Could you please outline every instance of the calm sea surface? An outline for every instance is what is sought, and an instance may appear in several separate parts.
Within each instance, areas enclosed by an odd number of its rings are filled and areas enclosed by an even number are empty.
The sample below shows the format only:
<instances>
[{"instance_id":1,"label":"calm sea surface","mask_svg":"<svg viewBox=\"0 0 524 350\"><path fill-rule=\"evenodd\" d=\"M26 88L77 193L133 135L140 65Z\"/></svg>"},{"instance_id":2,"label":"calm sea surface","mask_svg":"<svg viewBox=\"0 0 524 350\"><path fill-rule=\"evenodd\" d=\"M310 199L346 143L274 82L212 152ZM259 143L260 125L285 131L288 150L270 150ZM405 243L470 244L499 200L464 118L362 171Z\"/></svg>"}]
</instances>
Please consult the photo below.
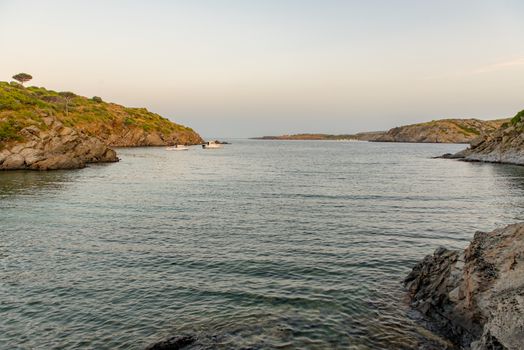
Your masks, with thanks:
<instances>
[{"instance_id":1,"label":"calm sea surface","mask_svg":"<svg viewBox=\"0 0 524 350\"><path fill-rule=\"evenodd\" d=\"M221 150L192 149L187 152L169 152L161 148L119 149L121 162L72 171L0 173L0 349L88 348L93 349L138 349L167 335L194 334L200 339L194 349L278 348L283 349L413 349L421 346L442 348L441 340L417 324L407 305L401 282L414 264L439 246L462 249L477 230L485 231L524 219L524 167L519 167L430 159L434 155L460 150L462 145L439 145L344 142L235 141Z\"/></svg>"}]
</instances>

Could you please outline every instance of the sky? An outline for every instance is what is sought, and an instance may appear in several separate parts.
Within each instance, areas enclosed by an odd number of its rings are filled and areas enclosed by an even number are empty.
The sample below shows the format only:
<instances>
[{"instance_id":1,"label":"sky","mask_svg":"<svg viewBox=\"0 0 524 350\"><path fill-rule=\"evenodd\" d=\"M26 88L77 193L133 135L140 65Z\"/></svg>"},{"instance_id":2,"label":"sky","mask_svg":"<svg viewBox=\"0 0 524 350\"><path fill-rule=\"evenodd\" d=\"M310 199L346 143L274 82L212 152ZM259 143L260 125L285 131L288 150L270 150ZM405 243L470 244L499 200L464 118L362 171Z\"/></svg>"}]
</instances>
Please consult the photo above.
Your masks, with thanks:
<instances>
[{"instance_id":1,"label":"sky","mask_svg":"<svg viewBox=\"0 0 524 350\"><path fill-rule=\"evenodd\" d=\"M145 107L172 120L192 127L206 137L246 137L305 132L344 133L387 129L399 125L450 117L488 119L512 116L524 107L524 0L345 0L288 0L96 1L52 1L0 0L0 81L8 81L15 73L26 72L35 77L29 84L61 91L72 91L85 96L101 96L104 100L135 107Z\"/></svg>"}]
</instances>

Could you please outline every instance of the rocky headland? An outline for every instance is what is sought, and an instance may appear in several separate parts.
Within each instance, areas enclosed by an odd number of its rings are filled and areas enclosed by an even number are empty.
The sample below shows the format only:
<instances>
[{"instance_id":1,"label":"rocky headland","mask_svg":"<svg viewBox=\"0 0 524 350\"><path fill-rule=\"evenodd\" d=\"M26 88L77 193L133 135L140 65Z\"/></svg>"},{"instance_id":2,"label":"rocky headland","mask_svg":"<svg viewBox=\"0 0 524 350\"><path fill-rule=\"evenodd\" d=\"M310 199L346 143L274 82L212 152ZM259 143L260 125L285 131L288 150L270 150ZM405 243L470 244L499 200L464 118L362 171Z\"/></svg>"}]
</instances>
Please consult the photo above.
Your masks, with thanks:
<instances>
[{"instance_id":1,"label":"rocky headland","mask_svg":"<svg viewBox=\"0 0 524 350\"><path fill-rule=\"evenodd\" d=\"M487 162L515 164L520 165L524 165L524 111L520 111L516 116L496 130L488 134L485 134L477 138L472 141L469 148L455 154L447 154L442 157L446 158L461 159L461 160Z\"/></svg>"},{"instance_id":2,"label":"rocky headland","mask_svg":"<svg viewBox=\"0 0 524 350\"><path fill-rule=\"evenodd\" d=\"M89 163L117 161L116 153L107 147L161 146L175 144L185 144L190 145L203 143L202 138L192 129L175 123L143 108L131 108L112 103L105 102L99 97L88 98L69 92L58 92L39 87L25 87L16 83L0 82L0 170L12 170L19 169L42 170L81 168Z\"/></svg>"},{"instance_id":3,"label":"rocky headland","mask_svg":"<svg viewBox=\"0 0 524 350\"><path fill-rule=\"evenodd\" d=\"M458 346L474 350L516 350L523 349L524 339L524 224L520 223L487 233L477 232L469 246L463 251L454 251L440 248L416 265L404 282L411 299L411 304L422 313L445 335Z\"/></svg>"},{"instance_id":4,"label":"rocky headland","mask_svg":"<svg viewBox=\"0 0 524 350\"><path fill-rule=\"evenodd\" d=\"M479 136L488 134L500 127L503 123L509 121L506 119L486 121L475 119L444 119L423 123L414 124L393 128L372 140L376 142L399 142L422 143L469 143Z\"/></svg>"},{"instance_id":5,"label":"rocky headland","mask_svg":"<svg viewBox=\"0 0 524 350\"><path fill-rule=\"evenodd\" d=\"M363 132L352 134L317 134L313 133L305 134L296 134L276 136L265 136L253 139L268 140L353 140L377 142L397 142L420 143L469 143L480 136L486 135L496 130L504 123L508 121L508 119L486 121L475 119L443 119L429 122L407 125L394 128L387 131Z\"/></svg>"}]
</instances>

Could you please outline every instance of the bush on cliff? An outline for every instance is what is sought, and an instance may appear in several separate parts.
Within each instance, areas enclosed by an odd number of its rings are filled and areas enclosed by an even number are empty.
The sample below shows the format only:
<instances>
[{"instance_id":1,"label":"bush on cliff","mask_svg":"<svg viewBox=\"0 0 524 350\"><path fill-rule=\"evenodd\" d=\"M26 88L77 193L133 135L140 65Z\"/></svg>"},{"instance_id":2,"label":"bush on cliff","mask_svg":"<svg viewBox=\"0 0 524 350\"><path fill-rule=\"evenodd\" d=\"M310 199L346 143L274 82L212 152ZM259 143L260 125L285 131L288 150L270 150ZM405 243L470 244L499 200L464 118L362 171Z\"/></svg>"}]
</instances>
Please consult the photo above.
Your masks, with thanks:
<instances>
[{"instance_id":1,"label":"bush on cliff","mask_svg":"<svg viewBox=\"0 0 524 350\"><path fill-rule=\"evenodd\" d=\"M524 110L523 110L518 113L511 119L511 123L514 125L524 120Z\"/></svg>"},{"instance_id":2,"label":"bush on cliff","mask_svg":"<svg viewBox=\"0 0 524 350\"><path fill-rule=\"evenodd\" d=\"M9 119L4 122L0 122L0 142L10 140L19 140L20 138L19 134L18 134L21 129L21 125L17 124L15 120Z\"/></svg>"}]
</instances>

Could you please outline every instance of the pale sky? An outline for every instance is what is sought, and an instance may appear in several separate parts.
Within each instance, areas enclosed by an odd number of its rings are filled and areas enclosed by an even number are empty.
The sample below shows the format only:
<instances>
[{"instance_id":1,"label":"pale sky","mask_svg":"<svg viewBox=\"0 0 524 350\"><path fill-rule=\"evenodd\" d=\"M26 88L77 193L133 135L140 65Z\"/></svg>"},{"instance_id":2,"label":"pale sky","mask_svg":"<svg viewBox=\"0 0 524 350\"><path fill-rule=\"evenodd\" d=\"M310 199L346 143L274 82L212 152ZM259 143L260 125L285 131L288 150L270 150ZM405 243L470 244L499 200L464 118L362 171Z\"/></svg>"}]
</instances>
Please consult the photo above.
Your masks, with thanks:
<instances>
[{"instance_id":1,"label":"pale sky","mask_svg":"<svg viewBox=\"0 0 524 350\"><path fill-rule=\"evenodd\" d=\"M106 100L130 106L145 107L166 117L192 127L206 137L245 137L304 132L349 133L361 131L386 129L403 124L448 117L474 117L485 119L511 116L524 107L524 0L345 0L280 0L104 1L0 0L0 81L6 81L17 72L28 72L35 78L29 84L90 96L97 95Z\"/></svg>"}]
</instances>

